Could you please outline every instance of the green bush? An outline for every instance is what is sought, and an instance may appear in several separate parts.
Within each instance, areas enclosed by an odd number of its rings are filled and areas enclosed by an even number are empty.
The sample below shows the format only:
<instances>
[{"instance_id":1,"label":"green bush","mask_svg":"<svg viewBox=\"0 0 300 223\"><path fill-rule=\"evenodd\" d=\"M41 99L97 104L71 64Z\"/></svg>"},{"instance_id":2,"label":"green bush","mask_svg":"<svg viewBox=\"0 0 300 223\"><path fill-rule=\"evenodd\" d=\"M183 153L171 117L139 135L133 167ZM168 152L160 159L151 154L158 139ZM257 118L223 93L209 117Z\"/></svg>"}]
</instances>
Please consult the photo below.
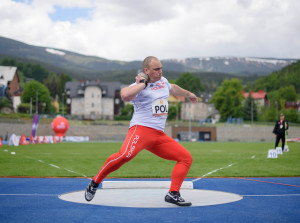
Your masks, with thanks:
<instances>
[{"instance_id":1,"label":"green bush","mask_svg":"<svg viewBox=\"0 0 300 223\"><path fill-rule=\"evenodd\" d=\"M121 108L120 115L114 117L115 120L130 120L133 114L134 110L134 108L132 104L127 104L122 110Z\"/></svg>"},{"instance_id":2,"label":"green bush","mask_svg":"<svg viewBox=\"0 0 300 223\"><path fill-rule=\"evenodd\" d=\"M18 107L17 109L19 113L28 114L30 111L30 104L28 103L21 103Z\"/></svg>"},{"instance_id":3,"label":"green bush","mask_svg":"<svg viewBox=\"0 0 300 223\"><path fill-rule=\"evenodd\" d=\"M11 104L10 100L8 98L4 97L0 97L0 110L4 107L12 107Z\"/></svg>"},{"instance_id":4,"label":"green bush","mask_svg":"<svg viewBox=\"0 0 300 223\"><path fill-rule=\"evenodd\" d=\"M176 119L176 117L180 112L181 108L181 104L179 103L177 104L170 104L168 110L168 115L167 120L172 120Z\"/></svg>"},{"instance_id":5,"label":"green bush","mask_svg":"<svg viewBox=\"0 0 300 223\"><path fill-rule=\"evenodd\" d=\"M288 122L292 122L295 123L300 122L298 112L294 109L283 109L285 110L281 110L280 113L284 113L285 117L285 118Z\"/></svg>"}]
</instances>

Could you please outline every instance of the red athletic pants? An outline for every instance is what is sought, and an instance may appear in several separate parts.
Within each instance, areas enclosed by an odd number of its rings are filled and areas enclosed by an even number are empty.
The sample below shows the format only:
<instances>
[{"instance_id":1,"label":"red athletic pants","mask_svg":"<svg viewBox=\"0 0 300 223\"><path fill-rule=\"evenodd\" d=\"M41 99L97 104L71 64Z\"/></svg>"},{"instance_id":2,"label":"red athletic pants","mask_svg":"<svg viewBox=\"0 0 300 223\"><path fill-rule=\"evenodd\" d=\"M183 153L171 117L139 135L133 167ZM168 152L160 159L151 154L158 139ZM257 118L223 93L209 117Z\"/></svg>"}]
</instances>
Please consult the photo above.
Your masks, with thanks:
<instances>
[{"instance_id":1,"label":"red athletic pants","mask_svg":"<svg viewBox=\"0 0 300 223\"><path fill-rule=\"evenodd\" d=\"M170 191L179 191L182 183L186 176L192 163L192 157L188 151L181 145L163 132L158 130L138 125L130 127L127 136L119 152L111 155L106 161L98 173L93 179L95 182L100 184L105 177L112 172L117 170L124 164L132 159L141 151L145 149L162 158L169 160L177 161L173 169L171 177L172 181L171 184Z\"/></svg>"}]
</instances>

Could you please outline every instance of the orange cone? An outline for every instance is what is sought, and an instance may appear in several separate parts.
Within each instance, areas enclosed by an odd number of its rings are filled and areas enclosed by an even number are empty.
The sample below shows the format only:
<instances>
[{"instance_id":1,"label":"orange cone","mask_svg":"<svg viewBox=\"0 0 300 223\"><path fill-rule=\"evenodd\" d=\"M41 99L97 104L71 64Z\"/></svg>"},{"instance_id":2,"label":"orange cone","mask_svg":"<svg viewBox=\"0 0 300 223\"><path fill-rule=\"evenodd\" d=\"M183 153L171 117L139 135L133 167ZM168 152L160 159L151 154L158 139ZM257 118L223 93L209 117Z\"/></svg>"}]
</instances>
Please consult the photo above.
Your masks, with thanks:
<instances>
[{"instance_id":1,"label":"orange cone","mask_svg":"<svg viewBox=\"0 0 300 223\"><path fill-rule=\"evenodd\" d=\"M24 134L20 137L19 144L20 145L27 145L28 144L26 138Z\"/></svg>"},{"instance_id":2,"label":"orange cone","mask_svg":"<svg viewBox=\"0 0 300 223\"><path fill-rule=\"evenodd\" d=\"M33 136L31 136L30 139L29 144L35 144L35 142Z\"/></svg>"},{"instance_id":3,"label":"orange cone","mask_svg":"<svg viewBox=\"0 0 300 223\"><path fill-rule=\"evenodd\" d=\"M4 146L3 145L1 137L0 138L0 147Z\"/></svg>"},{"instance_id":4,"label":"orange cone","mask_svg":"<svg viewBox=\"0 0 300 223\"><path fill-rule=\"evenodd\" d=\"M28 145L28 143L25 135L23 135L23 141L22 139L23 145Z\"/></svg>"},{"instance_id":5,"label":"orange cone","mask_svg":"<svg viewBox=\"0 0 300 223\"><path fill-rule=\"evenodd\" d=\"M41 144L41 142L39 136L37 136L36 139L36 144Z\"/></svg>"},{"instance_id":6,"label":"orange cone","mask_svg":"<svg viewBox=\"0 0 300 223\"><path fill-rule=\"evenodd\" d=\"M46 136L44 136L43 141L43 143L48 144Z\"/></svg>"}]
</instances>

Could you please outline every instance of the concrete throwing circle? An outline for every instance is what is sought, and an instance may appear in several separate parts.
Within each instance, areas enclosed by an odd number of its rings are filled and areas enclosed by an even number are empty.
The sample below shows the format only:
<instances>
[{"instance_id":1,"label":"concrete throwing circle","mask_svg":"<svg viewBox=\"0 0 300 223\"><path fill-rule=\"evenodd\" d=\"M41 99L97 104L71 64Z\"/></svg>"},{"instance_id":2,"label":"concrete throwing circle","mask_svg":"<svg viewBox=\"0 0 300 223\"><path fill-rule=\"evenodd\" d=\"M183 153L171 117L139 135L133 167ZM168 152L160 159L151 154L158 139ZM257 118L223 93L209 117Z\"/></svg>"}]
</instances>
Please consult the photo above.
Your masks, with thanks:
<instances>
[{"instance_id":1,"label":"concrete throwing circle","mask_svg":"<svg viewBox=\"0 0 300 223\"><path fill-rule=\"evenodd\" d=\"M94 198L92 201L88 202L85 200L84 195L85 191L77 191L63 194L59 196L59 198L66 201L86 204L108 206L123 207L146 208L167 208L178 207L177 205L171 204L164 201L164 198L168 190L164 189L98 189ZM187 201L192 202L192 207L199 206L205 206L221 204L229 203L241 200L243 197L237 194L225 192L208 190L187 189L183 189L180 191L182 197Z\"/></svg>"}]
</instances>

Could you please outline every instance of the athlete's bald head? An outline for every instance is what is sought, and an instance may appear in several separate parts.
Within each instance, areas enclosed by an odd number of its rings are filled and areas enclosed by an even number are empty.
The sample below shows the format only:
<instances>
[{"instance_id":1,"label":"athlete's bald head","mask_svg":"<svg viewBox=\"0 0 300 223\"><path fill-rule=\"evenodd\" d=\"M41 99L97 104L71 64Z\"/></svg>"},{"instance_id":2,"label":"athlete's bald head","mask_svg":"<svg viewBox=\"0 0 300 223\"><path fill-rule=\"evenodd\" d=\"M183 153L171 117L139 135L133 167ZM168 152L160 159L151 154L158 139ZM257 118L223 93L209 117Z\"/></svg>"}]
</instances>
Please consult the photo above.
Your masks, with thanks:
<instances>
[{"instance_id":1,"label":"athlete's bald head","mask_svg":"<svg viewBox=\"0 0 300 223\"><path fill-rule=\"evenodd\" d=\"M143 70L145 69L143 68L148 68L149 69L150 68L150 64L152 60L156 60L159 61L159 59L153 56L149 56L145 58L142 65Z\"/></svg>"}]
</instances>

